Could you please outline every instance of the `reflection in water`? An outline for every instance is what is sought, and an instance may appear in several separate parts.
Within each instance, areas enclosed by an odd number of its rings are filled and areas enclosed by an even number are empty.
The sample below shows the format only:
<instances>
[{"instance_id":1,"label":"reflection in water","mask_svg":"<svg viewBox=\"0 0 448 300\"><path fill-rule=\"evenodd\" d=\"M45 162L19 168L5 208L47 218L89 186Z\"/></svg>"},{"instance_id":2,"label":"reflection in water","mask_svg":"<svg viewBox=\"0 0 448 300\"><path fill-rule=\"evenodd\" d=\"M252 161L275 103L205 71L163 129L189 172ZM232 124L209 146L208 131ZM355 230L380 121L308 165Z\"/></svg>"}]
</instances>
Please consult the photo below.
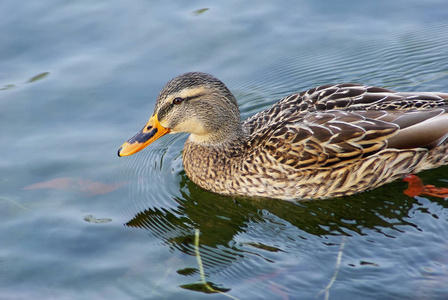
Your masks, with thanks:
<instances>
[{"instance_id":1,"label":"reflection in water","mask_svg":"<svg viewBox=\"0 0 448 300\"><path fill-rule=\"evenodd\" d=\"M126 184L122 182L116 183L106 183L94 181L87 179L80 178L60 177L48 181L36 183L31 185L26 186L21 189L25 190L46 189L51 189L68 191L82 194L85 196L92 196L110 193Z\"/></svg>"},{"instance_id":2,"label":"reflection in water","mask_svg":"<svg viewBox=\"0 0 448 300\"><path fill-rule=\"evenodd\" d=\"M379 198L384 191L380 189L376 192L365 193L351 197L346 197L342 200L295 202L268 199L234 198L215 195L199 189L184 175L182 179L182 198L175 199L179 206L176 210L170 210L154 208L148 209L137 214L134 219L128 222L128 226L150 229L179 249L184 249L183 245L190 243L192 239L186 237L192 234L192 229L196 228L200 229L203 235L201 242L213 248L219 245L228 245L236 234L246 231L248 223L269 223L270 228L285 225L272 220L273 215L305 232L316 236L331 235L349 235L353 232L361 235L364 228L376 228L380 233L382 227L394 229L398 225L413 225L404 219L403 210L410 210L415 200L400 194L393 202L375 201L374 198ZM296 239L305 237L299 236L290 238ZM405 184L395 183L404 187Z\"/></svg>"},{"instance_id":3,"label":"reflection in water","mask_svg":"<svg viewBox=\"0 0 448 300\"><path fill-rule=\"evenodd\" d=\"M171 249L176 249L190 255L194 255L194 229L199 229L201 233L201 255L208 274L225 271L226 275L235 278L251 277L249 272L264 273L261 266L252 266L254 256L268 263L276 262L269 253L289 252L289 255L298 256L305 250L310 239L317 238L329 246L335 245L340 239L330 239L331 236L364 236L367 242L375 242L371 236L373 231L387 238L395 238L404 232L403 226L410 226L418 230L418 226L410 221L411 215L422 207L417 200L402 193L407 184L403 182L396 182L373 191L339 199L320 201L294 202L268 199L233 198L216 195L199 189L182 172L181 177L181 197L173 198L178 207L173 208L148 208L136 214L134 218L125 224L126 226L146 229L169 245ZM177 272L188 276L198 271L187 267ZM360 261L358 266L379 266L375 261ZM440 205L448 206L444 201L440 199ZM271 273L263 276L277 276Z\"/></svg>"}]
</instances>

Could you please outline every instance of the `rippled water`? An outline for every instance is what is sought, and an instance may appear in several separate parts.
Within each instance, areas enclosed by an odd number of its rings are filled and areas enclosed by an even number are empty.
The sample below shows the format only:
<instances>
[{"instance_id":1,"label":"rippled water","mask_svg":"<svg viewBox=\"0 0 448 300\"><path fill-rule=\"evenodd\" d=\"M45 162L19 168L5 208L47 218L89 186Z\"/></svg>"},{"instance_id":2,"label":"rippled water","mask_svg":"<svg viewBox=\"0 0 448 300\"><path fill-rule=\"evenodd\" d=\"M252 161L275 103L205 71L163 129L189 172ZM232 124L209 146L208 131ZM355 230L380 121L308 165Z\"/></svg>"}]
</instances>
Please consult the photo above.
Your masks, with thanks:
<instances>
[{"instance_id":1,"label":"rippled water","mask_svg":"<svg viewBox=\"0 0 448 300\"><path fill-rule=\"evenodd\" d=\"M167 80L186 71L198 70L212 73L226 83L238 99L243 119L252 115L286 95L322 84L348 82L376 85L402 91L448 91L448 7L444 1L376 1L371 3L355 1L323 2L287 1L281 4L267 1L183 2L159 3L144 1L63 2L51 0L23 3L8 0L1 2L0 85L0 172L0 299L227 299L223 294L208 294L202 283L194 245L196 228L200 230L200 253L207 283L238 299L324 299L326 286L330 299L446 299L448 295L448 204L444 199L404 196L405 182L396 182L360 195L324 201L295 202L224 197L201 190L188 179L183 171L181 154L186 135L166 136L137 155L120 159L115 155L118 147L144 125L152 111L156 96ZM426 184L448 187L448 166L420 174Z\"/></svg>"}]
</instances>

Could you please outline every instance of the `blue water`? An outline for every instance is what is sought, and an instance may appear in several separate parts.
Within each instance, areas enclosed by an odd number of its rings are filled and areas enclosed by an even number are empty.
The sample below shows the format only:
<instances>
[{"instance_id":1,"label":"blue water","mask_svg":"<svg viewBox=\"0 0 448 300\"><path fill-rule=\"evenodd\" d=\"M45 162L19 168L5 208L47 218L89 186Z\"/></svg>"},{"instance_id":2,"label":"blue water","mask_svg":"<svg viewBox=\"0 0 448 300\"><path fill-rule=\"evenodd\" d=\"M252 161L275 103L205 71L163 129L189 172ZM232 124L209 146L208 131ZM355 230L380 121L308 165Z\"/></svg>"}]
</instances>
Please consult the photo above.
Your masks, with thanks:
<instances>
[{"instance_id":1,"label":"blue water","mask_svg":"<svg viewBox=\"0 0 448 300\"><path fill-rule=\"evenodd\" d=\"M215 75L227 84L239 101L243 118L250 116L290 93L329 83L354 82L380 86L402 91L448 91L448 7L445 1L283 1L170 1L68 1L41 0L20 2L8 0L0 2L0 129L0 299L228 299L225 295L204 293L198 286L200 275L193 242L195 229L200 229L200 250L207 282L239 299L324 299L327 286L330 299L448 299L448 203L444 199L404 196L405 183L396 182L367 193L333 200L297 203L271 200L236 199L215 195L201 190L188 179L183 171L181 153L186 135L166 136L137 155L119 159L116 154L118 147L142 127L151 114L158 92L169 79L186 71L204 71ZM448 187L448 166L420 174L426 184Z\"/></svg>"}]
</instances>

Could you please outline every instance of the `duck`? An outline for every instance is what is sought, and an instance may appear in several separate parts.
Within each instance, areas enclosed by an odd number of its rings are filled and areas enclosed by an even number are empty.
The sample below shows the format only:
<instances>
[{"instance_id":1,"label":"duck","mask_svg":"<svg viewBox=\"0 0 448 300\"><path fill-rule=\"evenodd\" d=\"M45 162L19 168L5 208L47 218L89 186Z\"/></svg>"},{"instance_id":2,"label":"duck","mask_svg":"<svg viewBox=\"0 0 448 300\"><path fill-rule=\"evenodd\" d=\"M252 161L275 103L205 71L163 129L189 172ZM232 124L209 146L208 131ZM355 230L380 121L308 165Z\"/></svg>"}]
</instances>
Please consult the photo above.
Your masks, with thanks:
<instances>
[{"instance_id":1,"label":"duck","mask_svg":"<svg viewBox=\"0 0 448 300\"><path fill-rule=\"evenodd\" d=\"M289 200L334 198L351 195L370 190L408 175L448 164L448 93L420 92L397 92L384 88L353 83L324 85L284 97L270 107L242 121L237 100L223 82L210 74L199 72L188 72L172 79L163 87L157 98L154 110L149 120L141 130L121 146L118 151L118 156L128 156L136 153L166 134L189 133L182 154L185 173L196 185L205 190L228 196L255 197Z\"/></svg>"}]
</instances>

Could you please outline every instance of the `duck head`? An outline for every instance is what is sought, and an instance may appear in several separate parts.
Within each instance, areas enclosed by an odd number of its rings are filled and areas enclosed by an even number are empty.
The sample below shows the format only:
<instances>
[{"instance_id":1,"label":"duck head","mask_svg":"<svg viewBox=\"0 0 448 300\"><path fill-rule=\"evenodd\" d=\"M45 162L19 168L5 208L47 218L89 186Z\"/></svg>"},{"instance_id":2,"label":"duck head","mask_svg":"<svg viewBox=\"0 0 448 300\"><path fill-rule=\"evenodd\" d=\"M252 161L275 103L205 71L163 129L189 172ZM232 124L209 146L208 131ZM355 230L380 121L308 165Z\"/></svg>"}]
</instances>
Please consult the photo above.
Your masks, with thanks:
<instances>
[{"instance_id":1,"label":"duck head","mask_svg":"<svg viewBox=\"0 0 448 300\"><path fill-rule=\"evenodd\" d=\"M126 156L131 155L141 150L165 134L186 132L190 134L189 141L206 145L217 145L240 137L242 133L240 114L236 100L227 87L218 79L209 74L197 72L189 72L174 78L167 83L158 95L153 114L142 130L135 135L121 146L118 151L118 156Z\"/></svg>"}]
</instances>

